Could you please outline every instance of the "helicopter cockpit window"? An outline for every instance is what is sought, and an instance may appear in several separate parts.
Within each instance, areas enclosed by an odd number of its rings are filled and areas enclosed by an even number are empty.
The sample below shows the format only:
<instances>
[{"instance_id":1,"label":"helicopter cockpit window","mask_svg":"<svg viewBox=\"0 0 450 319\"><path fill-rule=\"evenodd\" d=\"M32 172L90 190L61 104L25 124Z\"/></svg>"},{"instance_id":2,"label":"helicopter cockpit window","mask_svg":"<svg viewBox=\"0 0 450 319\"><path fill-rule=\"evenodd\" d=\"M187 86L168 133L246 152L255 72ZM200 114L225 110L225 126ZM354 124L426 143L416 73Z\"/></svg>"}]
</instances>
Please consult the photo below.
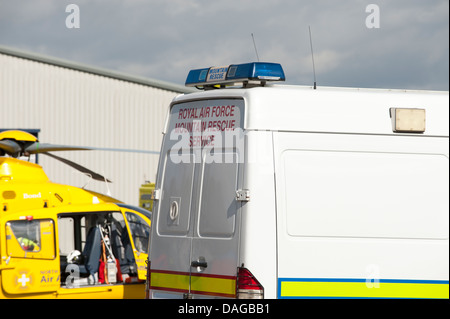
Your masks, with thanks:
<instances>
[{"instance_id":1,"label":"helicopter cockpit window","mask_svg":"<svg viewBox=\"0 0 450 319\"><path fill-rule=\"evenodd\" d=\"M148 246L149 242L150 228L146 222L139 216L135 214L130 212L126 212L126 217L130 228L131 233L136 249L140 252L144 253L148 253Z\"/></svg>"},{"instance_id":2,"label":"helicopter cockpit window","mask_svg":"<svg viewBox=\"0 0 450 319\"><path fill-rule=\"evenodd\" d=\"M12 257L32 258L51 259L55 259L55 254L54 225L52 220L44 219L39 220L19 220L7 222L6 227L7 251L8 255Z\"/></svg>"}]
</instances>

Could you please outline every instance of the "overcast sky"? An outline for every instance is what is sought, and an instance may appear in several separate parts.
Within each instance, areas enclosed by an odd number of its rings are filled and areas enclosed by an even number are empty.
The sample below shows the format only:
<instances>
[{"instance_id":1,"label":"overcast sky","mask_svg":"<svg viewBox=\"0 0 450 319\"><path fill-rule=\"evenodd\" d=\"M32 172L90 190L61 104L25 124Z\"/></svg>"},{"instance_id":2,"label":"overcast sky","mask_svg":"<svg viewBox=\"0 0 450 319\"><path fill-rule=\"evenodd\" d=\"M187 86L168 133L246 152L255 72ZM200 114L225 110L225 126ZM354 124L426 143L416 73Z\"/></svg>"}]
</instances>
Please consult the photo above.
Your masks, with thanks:
<instances>
[{"instance_id":1,"label":"overcast sky","mask_svg":"<svg viewBox=\"0 0 450 319\"><path fill-rule=\"evenodd\" d=\"M282 64L289 84L313 85L313 71L308 27L311 27L315 66L318 86L339 86L449 90L449 0L443 0L259 0L19 0L0 0L0 45L37 53L145 77L183 84L189 69L257 61L251 34L253 33L260 61L277 62ZM74 21L74 11L65 12L68 4L76 4L79 9L79 28L67 28L66 20Z\"/></svg>"}]
</instances>

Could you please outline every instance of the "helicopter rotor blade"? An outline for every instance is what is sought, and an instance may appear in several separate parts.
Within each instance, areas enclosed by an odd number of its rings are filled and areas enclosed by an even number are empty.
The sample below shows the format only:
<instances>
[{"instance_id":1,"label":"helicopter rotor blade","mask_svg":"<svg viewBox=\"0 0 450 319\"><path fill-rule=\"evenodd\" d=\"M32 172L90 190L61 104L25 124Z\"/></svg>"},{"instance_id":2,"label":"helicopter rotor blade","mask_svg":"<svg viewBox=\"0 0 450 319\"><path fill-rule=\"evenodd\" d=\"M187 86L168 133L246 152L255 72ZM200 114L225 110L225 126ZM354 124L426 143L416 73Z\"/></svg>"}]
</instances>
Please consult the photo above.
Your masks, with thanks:
<instances>
[{"instance_id":1,"label":"helicopter rotor blade","mask_svg":"<svg viewBox=\"0 0 450 319\"><path fill-rule=\"evenodd\" d=\"M1 140L0 143L0 150L1 150L7 154L13 156L13 157L17 157L20 153L21 151L21 147L16 141L12 140Z\"/></svg>"},{"instance_id":2,"label":"helicopter rotor blade","mask_svg":"<svg viewBox=\"0 0 450 319\"><path fill-rule=\"evenodd\" d=\"M43 153L51 151L62 151L81 150L90 150L90 148L84 147L73 146L63 145L44 143L41 143L37 142L32 144L25 148L25 152L32 154Z\"/></svg>"},{"instance_id":3,"label":"helicopter rotor blade","mask_svg":"<svg viewBox=\"0 0 450 319\"><path fill-rule=\"evenodd\" d=\"M41 153L60 161L85 174L91 176L94 180L112 182L103 176L67 159L48 153L54 151L92 150L138 153L159 155L159 151L152 151L132 149L104 148L80 146L61 145L46 143L39 143L36 138L29 139L21 137L20 140L17 140L17 132L14 131L15 135L11 135L12 131L7 131L10 133L1 137L0 144L0 155L7 154L14 157L18 157L23 155L28 156L31 154L37 154Z\"/></svg>"},{"instance_id":4,"label":"helicopter rotor blade","mask_svg":"<svg viewBox=\"0 0 450 319\"><path fill-rule=\"evenodd\" d=\"M80 165L67 159L60 157L50 153L44 152L39 152L62 162L83 173L90 176L95 180L100 181L105 181L111 183L113 183L111 181L107 179L103 176L88 169L87 168Z\"/></svg>"},{"instance_id":5,"label":"helicopter rotor blade","mask_svg":"<svg viewBox=\"0 0 450 319\"><path fill-rule=\"evenodd\" d=\"M158 155L161 153L158 151L140 150L136 149L129 149L111 148L101 148L93 147L88 149L93 150L107 151L118 152L123 152L138 153L151 154Z\"/></svg>"},{"instance_id":6,"label":"helicopter rotor blade","mask_svg":"<svg viewBox=\"0 0 450 319\"><path fill-rule=\"evenodd\" d=\"M32 144L25 148L25 152L32 154L48 152L53 151L61 151L84 150L96 150L105 151L124 152L139 153L152 154L159 155L159 152L155 151L140 150L132 149L105 148L92 147L86 146L77 146L61 145L45 143L39 143L37 142Z\"/></svg>"}]
</instances>

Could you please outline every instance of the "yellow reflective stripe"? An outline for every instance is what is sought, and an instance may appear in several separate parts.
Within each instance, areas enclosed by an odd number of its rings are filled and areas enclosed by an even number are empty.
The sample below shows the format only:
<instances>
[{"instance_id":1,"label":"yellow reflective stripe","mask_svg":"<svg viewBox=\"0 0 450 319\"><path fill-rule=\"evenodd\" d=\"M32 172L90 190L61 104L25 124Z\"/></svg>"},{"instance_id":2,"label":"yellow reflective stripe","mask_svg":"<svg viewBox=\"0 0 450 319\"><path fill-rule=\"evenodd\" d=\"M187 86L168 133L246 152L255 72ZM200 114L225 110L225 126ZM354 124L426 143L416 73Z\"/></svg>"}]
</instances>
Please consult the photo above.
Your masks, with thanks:
<instances>
[{"instance_id":1,"label":"yellow reflective stripe","mask_svg":"<svg viewBox=\"0 0 450 319\"><path fill-rule=\"evenodd\" d=\"M152 270L150 284L152 289L166 290L180 292L189 292L189 280L191 280L191 287L190 292L196 294L202 294L229 297L234 297L236 292L236 277L230 276L196 274L193 274L191 279L189 273Z\"/></svg>"},{"instance_id":2,"label":"yellow reflective stripe","mask_svg":"<svg viewBox=\"0 0 450 319\"><path fill-rule=\"evenodd\" d=\"M349 282L343 281L299 281L291 280L285 281L281 280L279 286L281 298L306 298L310 297L325 298L415 298L449 298L449 283L405 282L380 282L368 284L364 281L353 281Z\"/></svg>"},{"instance_id":3,"label":"yellow reflective stripe","mask_svg":"<svg viewBox=\"0 0 450 319\"><path fill-rule=\"evenodd\" d=\"M236 291L236 278L221 278L201 276L192 276L191 281L191 288L192 292L200 292L198 293L207 292L216 295L227 295L234 296Z\"/></svg>"},{"instance_id":4,"label":"yellow reflective stripe","mask_svg":"<svg viewBox=\"0 0 450 319\"><path fill-rule=\"evenodd\" d=\"M151 288L168 288L168 290L172 290L179 291L177 290L188 291L189 289L189 275L180 274L172 273L159 273L151 272Z\"/></svg>"}]
</instances>

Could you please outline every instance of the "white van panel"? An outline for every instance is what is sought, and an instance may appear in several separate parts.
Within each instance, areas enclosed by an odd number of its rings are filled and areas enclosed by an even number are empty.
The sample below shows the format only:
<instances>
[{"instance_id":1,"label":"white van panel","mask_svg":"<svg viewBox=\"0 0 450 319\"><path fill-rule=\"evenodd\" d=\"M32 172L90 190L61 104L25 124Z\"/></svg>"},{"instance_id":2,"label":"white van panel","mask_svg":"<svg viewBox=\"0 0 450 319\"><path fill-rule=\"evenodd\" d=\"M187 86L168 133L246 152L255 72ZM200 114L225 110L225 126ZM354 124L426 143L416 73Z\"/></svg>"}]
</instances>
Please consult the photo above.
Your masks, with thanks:
<instances>
[{"instance_id":1,"label":"white van panel","mask_svg":"<svg viewBox=\"0 0 450 319\"><path fill-rule=\"evenodd\" d=\"M441 239L448 238L448 171L448 158L443 155L333 151L287 150L282 155L282 167L285 185L285 198L287 225L287 233L291 236L352 237L371 238L408 238ZM429 202L444 203L439 207L429 209Z\"/></svg>"},{"instance_id":2,"label":"white van panel","mask_svg":"<svg viewBox=\"0 0 450 319\"><path fill-rule=\"evenodd\" d=\"M348 293L341 285L357 286L356 296L377 296L374 290L367 290L377 282L388 282L393 285L421 284L448 288L449 250L449 229L448 208L449 198L448 139L417 136L387 136L340 134L321 134L274 132L274 143L277 209L278 282L277 298L320 297L321 291L338 287L337 294ZM306 287L321 288L317 291L302 289ZM352 294L333 296L356 297Z\"/></svg>"}]
</instances>

